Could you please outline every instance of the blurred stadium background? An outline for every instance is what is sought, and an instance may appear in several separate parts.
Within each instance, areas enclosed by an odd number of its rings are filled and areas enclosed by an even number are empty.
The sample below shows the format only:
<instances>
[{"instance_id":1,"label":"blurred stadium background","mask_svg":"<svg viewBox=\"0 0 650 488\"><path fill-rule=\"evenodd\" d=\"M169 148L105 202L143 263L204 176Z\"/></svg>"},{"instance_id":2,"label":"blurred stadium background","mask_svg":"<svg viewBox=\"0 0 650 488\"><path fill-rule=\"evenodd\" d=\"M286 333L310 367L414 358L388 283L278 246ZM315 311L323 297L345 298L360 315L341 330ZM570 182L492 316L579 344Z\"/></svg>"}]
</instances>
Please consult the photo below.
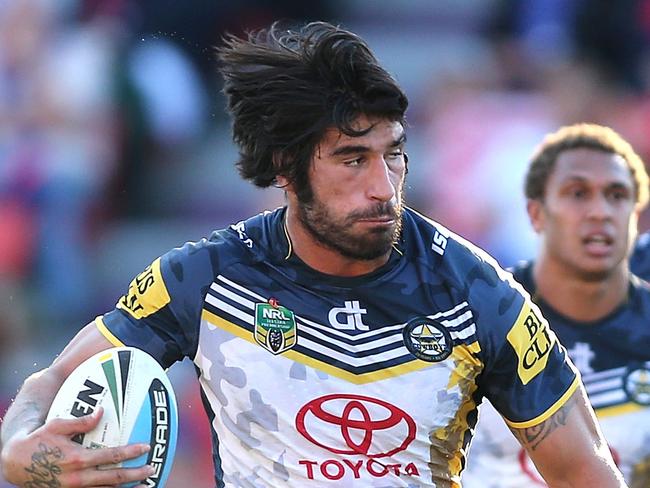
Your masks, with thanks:
<instances>
[{"instance_id":1,"label":"blurred stadium background","mask_svg":"<svg viewBox=\"0 0 650 488\"><path fill-rule=\"evenodd\" d=\"M329 20L360 33L410 95L408 150L411 158L407 202L490 251L506 267L531 256L536 243L524 211L521 183L526 160L543 135L563 124L586 121L610 125L628 139L646 160L650 158L650 0L274 0L0 0L0 411L2 415L25 376L46 366L80 327L114 305L134 275L167 249L207 235L212 230L283 202L279 190L260 191L240 181L232 165L237 153L231 141L212 49L225 31L239 33L277 20ZM170 486L213 487L209 434L189 360L171 369L181 409L181 438ZM640 226L646 230L650 222L645 215ZM0 488L10 486L0 477Z\"/></svg>"}]
</instances>

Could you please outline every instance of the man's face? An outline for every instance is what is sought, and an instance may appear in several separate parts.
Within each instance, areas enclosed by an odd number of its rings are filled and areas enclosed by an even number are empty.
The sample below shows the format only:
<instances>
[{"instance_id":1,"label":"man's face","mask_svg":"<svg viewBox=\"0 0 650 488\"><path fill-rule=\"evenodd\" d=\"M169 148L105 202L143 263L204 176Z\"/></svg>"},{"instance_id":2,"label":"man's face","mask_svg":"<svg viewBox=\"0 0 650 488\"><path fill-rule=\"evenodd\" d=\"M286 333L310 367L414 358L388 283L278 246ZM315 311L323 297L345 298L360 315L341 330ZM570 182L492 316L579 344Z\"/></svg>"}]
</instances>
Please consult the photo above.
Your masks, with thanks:
<instances>
[{"instance_id":1,"label":"man's face","mask_svg":"<svg viewBox=\"0 0 650 488\"><path fill-rule=\"evenodd\" d=\"M334 129L328 130L315 151L309 173L309 180L313 196L307 201L298 201L298 215L302 224L316 241L348 258L363 260L376 259L388 253L400 233L402 209L402 192L406 166L403 147L405 139L402 123L362 116L357 121L355 129L371 128L364 136L350 137Z\"/></svg>"},{"instance_id":2,"label":"man's face","mask_svg":"<svg viewBox=\"0 0 650 488\"><path fill-rule=\"evenodd\" d=\"M543 251L547 257L567 269L590 281L603 280L619 266L627 266L626 259L631 241L636 234L638 214L635 209L634 181L625 160L619 155L586 148L566 150L561 153L547 182L544 201L529 201L528 208L533 227L542 237Z\"/></svg>"}]
</instances>

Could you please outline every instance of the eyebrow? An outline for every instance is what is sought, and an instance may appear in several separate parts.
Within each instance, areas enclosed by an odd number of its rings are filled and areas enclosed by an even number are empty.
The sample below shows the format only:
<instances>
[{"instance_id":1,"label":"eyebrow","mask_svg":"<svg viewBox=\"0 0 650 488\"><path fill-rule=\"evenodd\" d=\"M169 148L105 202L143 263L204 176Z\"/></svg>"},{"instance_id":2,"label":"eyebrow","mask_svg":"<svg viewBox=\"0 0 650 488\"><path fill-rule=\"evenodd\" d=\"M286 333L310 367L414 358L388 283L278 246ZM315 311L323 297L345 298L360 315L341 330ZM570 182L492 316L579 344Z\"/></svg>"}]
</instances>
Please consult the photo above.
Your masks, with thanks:
<instances>
[{"instance_id":1,"label":"eyebrow","mask_svg":"<svg viewBox=\"0 0 650 488\"><path fill-rule=\"evenodd\" d=\"M624 182L619 180L615 180L606 184L605 188L612 189L610 188L627 189L634 189L635 185L633 181L631 186ZM589 184L590 180L585 177L574 175L566 179L562 184L562 186L570 185L576 183Z\"/></svg>"},{"instance_id":2,"label":"eyebrow","mask_svg":"<svg viewBox=\"0 0 650 488\"><path fill-rule=\"evenodd\" d=\"M332 152L330 156L347 155L352 154L356 154L369 151L371 149L367 146L361 145L345 145L340 147L339 147ZM390 143L389 148L394 148L400 146L406 142L406 134L403 132L401 136Z\"/></svg>"}]
</instances>

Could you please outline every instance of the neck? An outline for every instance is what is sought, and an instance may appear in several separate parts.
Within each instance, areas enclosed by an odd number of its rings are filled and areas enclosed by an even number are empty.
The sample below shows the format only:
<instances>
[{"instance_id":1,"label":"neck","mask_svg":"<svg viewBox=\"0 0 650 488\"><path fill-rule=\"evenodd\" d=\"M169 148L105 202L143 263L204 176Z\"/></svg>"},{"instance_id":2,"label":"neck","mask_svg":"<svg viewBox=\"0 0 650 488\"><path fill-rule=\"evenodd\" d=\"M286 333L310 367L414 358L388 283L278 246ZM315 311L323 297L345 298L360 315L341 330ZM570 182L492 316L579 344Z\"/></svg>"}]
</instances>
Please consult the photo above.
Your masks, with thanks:
<instances>
[{"instance_id":1,"label":"neck","mask_svg":"<svg viewBox=\"0 0 650 488\"><path fill-rule=\"evenodd\" d=\"M286 212L286 229L293 252L305 263L313 269L322 273L335 276L348 277L360 276L371 272L380 267L387 262L390 256L390 251L378 258L370 260L361 260L344 256L338 251L319 241L302 223L296 211L289 205Z\"/></svg>"},{"instance_id":2,"label":"neck","mask_svg":"<svg viewBox=\"0 0 650 488\"><path fill-rule=\"evenodd\" d=\"M611 313L626 300L628 292L629 275L626 259L607 276L602 279L590 280L573 272L564 265L542 257L534 266L533 275L536 287L536 294L557 311L570 319L581 322L590 322L599 320Z\"/></svg>"}]
</instances>

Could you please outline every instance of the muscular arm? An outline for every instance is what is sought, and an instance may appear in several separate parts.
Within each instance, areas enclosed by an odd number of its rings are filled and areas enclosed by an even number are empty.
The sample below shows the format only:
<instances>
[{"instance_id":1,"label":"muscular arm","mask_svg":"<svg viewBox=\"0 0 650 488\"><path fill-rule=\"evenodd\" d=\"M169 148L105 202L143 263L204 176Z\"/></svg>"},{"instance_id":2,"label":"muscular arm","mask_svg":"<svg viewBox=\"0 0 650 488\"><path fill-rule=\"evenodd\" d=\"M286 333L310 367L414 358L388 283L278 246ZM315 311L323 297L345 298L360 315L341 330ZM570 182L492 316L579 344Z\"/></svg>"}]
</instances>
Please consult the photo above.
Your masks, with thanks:
<instances>
[{"instance_id":1,"label":"muscular arm","mask_svg":"<svg viewBox=\"0 0 650 488\"><path fill-rule=\"evenodd\" d=\"M98 423L100 416L95 414L71 420L56 419L44 424L48 409L56 393L66 377L83 361L99 351L112 347L111 343L101 335L93 324L88 324L69 344L50 367L29 377L25 382L5 416L0 431L1 462L2 472L7 480L19 486L42 486L47 487L109 485L145 479L151 472L149 467L126 470L95 470L97 465L114 464L140 455L149 448L141 445L99 450L87 450L72 442L69 438L76 433L90 431Z\"/></svg>"},{"instance_id":2,"label":"muscular arm","mask_svg":"<svg viewBox=\"0 0 650 488\"><path fill-rule=\"evenodd\" d=\"M533 427L520 429L512 428L513 433L525 449L550 487L555 488L619 488L627 486L613 460L608 447L597 424L596 418L584 392L584 388L581 386L561 408L545 421Z\"/></svg>"}]
</instances>

